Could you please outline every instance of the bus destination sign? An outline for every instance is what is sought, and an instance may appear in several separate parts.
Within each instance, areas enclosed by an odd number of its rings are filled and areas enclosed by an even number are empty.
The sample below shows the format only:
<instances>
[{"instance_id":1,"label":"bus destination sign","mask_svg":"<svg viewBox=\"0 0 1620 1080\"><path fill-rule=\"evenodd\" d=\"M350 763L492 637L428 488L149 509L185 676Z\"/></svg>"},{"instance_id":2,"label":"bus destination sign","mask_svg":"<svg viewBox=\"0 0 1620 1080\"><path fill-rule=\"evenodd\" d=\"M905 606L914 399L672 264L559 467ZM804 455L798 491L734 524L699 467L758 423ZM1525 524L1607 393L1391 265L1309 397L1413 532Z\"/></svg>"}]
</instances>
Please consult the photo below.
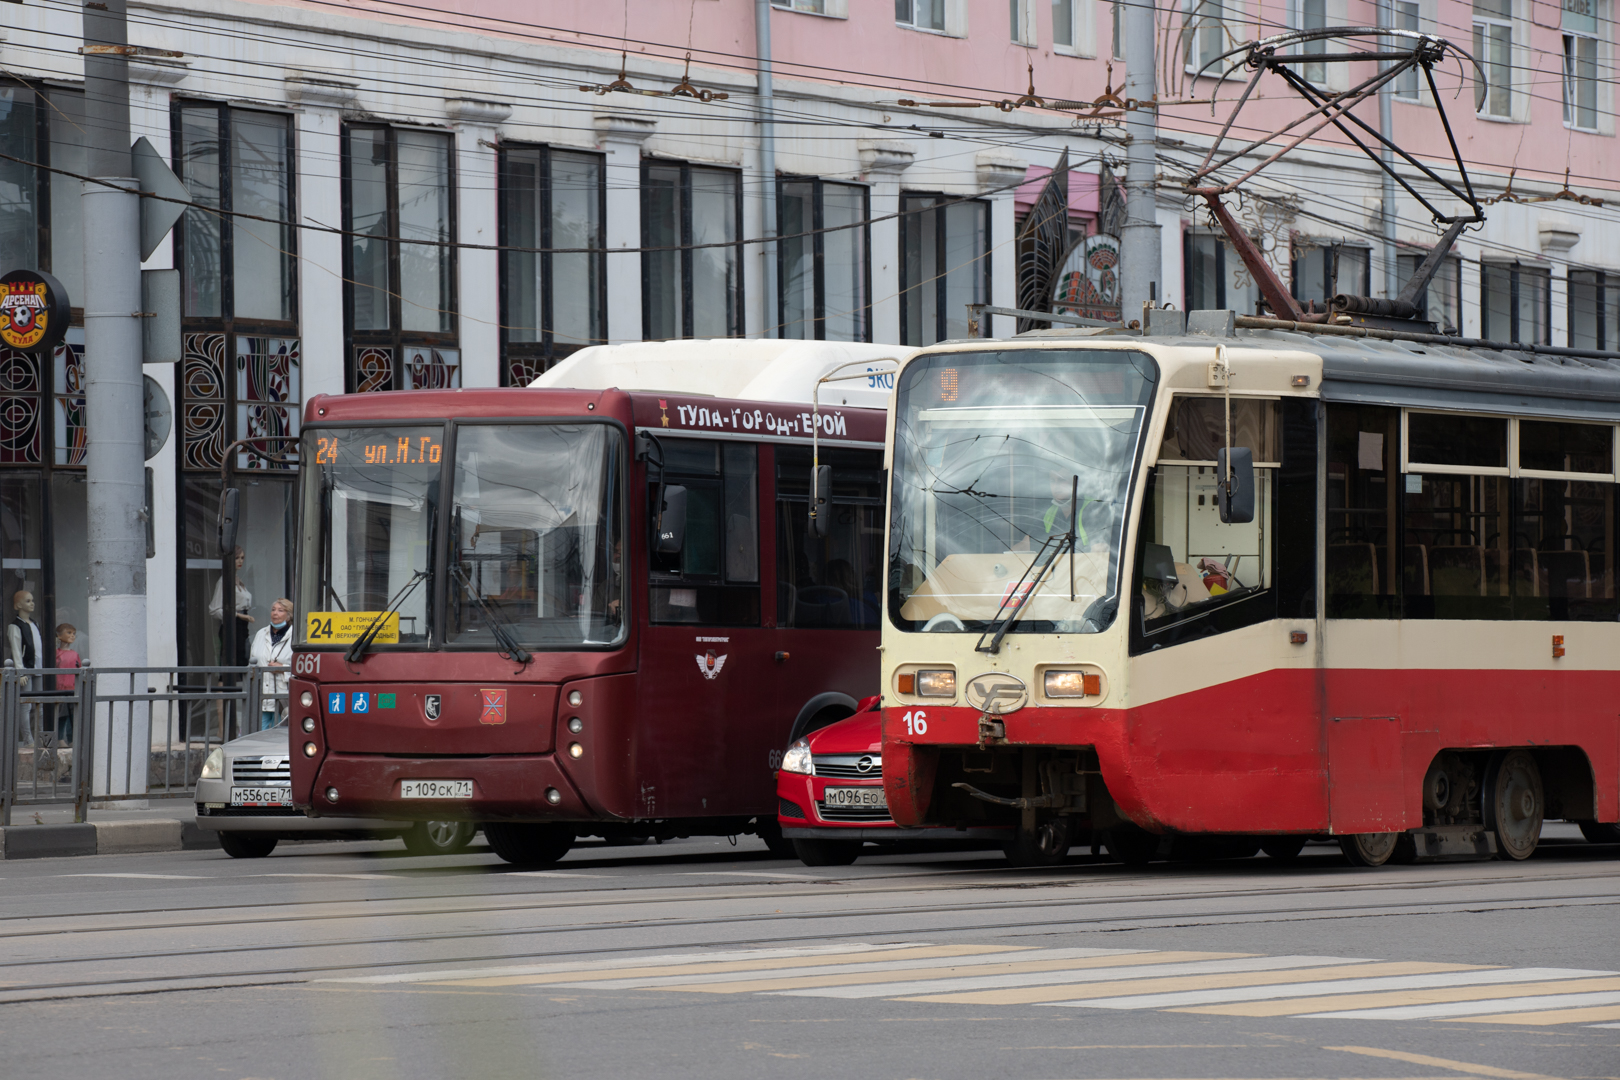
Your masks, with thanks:
<instances>
[{"instance_id":1,"label":"bus destination sign","mask_svg":"<svg viewBox=\"0 0 1620 1080\"><path fill-rule=\"evenodd\" d=\"M358 446L345 446L343 435L335 433L316 437L316 464L337 464L340 452L346 454L351 462L362 460L368 465L438 465L442 458L442 442L438 435L388 436L363 440Z\"/></svg>"},{"instance_id":2,"label":"bus destination sign","mask_svg":"<svg viewBox=\"0 0 1620 1080\"><path fill-rule=\"evenodd\" d=\"M381 616L381 612L328 612L310 612L307 616L307 643L313 645L352 644ZM400 639L400 617L397 612L389 614L372 641L377 644L397 644Z\"/></svg>"}]
</instances>

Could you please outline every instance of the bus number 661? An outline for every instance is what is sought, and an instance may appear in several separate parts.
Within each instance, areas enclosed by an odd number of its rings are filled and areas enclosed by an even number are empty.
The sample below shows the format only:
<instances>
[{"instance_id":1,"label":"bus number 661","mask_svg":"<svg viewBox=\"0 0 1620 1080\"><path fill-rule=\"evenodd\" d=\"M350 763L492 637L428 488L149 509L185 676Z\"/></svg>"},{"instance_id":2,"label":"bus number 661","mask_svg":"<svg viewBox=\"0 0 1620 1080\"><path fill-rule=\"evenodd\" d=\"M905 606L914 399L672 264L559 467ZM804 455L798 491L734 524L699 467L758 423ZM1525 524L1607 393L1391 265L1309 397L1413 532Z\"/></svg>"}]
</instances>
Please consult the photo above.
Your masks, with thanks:
<instances>
[{"instance_id":1,"label":"bus number 661","mask_svg":"<svg viewBox=\"0 0 1620 1080\"><path fill-rule=\"evenodd\" d=\"M923 735L927 733L928 727L925 710L916 710L905 713L902 719L908 735Z\"/></svg>"}]
</instances>

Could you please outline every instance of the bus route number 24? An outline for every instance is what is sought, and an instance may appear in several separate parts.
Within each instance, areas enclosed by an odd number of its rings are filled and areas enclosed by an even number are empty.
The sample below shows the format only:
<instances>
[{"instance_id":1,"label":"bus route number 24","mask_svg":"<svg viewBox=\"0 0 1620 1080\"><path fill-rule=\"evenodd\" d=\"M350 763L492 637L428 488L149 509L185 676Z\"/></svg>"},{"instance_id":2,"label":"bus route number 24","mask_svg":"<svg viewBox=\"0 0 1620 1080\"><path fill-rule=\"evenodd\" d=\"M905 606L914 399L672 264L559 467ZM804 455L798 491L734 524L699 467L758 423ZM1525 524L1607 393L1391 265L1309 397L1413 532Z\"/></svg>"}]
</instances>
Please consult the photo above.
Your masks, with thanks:
<instances>
[{"instance_id":1,"label":"bus route number 24","mask_svg":"<svg viewBox=\"0 0 1620 1080\"><path fill-rule=\"evenodd\" d=\"M902 720L908 735L926 735L928 728L925 710L920 710L908 711L903 715Z\"/></svg>"}]
</instances>

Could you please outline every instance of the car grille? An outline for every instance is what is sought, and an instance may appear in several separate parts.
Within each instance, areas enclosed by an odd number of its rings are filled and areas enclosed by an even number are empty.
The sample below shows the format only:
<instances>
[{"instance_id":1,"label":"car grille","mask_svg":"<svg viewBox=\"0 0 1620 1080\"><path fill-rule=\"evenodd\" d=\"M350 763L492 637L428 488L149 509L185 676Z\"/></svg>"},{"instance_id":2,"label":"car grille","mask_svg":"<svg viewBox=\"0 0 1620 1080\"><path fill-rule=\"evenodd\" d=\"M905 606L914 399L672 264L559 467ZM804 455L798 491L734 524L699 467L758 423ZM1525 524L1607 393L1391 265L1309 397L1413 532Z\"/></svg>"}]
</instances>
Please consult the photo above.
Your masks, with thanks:
<instances>
[{"instance_id":1,"label":"car grille","mask_svg":"<svg viewBox=\"0 0 1620 1080\"><path fill-rule=\"evenodd\" d=\"M234 759L231 764L231 777L233 782L238 784L281 785L290 785L290 768L289 759L285 757L261 757L247 756Z\"/></svg>"},{"instance_id":2,"label":"car grille","mask_svg":"<svg viewBox=\"0 0 1620 1080\"><path fill-rule=\"evenodd\" d=\"M887 808L861 807L827 807L824 803L817 802L817 813L822 820L832 822L857 822L891 824L892 819Z\"/></svg>"},{"instance_id":3,"label":"car grille","mask_svg":"<svg viewBox=\"0 0 1620 1080\"><path fill-rule=\"evenodd\" d=\"M784 817L798 819L804 819L806 816L804 810L794 802L779 797L779 816Z\"/></svg>"},{"instance_id":4,"label":"car grille","mask_svg":"<svg viewBox=\"0 0 1620 1080\"><path fill-rule=\"evenodd\" d=\"M882 779L881 756L877 754L840 754L838 755L817 755L813 757L815 775L822 777L864 779ZM861 766L863 762L867 767L863 770Z\"/></svg>"}]
</instances>

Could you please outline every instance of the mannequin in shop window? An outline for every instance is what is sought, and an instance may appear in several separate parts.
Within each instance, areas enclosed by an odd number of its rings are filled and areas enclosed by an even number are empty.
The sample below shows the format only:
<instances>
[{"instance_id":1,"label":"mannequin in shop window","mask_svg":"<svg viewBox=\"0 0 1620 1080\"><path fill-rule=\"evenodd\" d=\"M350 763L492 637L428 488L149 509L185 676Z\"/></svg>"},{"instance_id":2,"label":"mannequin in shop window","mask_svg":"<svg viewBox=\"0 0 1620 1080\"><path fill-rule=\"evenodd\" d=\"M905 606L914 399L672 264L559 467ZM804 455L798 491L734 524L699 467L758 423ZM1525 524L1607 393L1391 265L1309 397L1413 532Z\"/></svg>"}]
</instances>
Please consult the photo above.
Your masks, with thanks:
<instances>
[{"instance_id":1,"label":"mannequin in shop window","mask_svg":"<svg viewBox=\"0 0 1620 1080\"><path fill-rule=\"evenodd\" d=\"M245 553L242 547L238 546L234 549L235 561L235 598L233 623L236 647L234 653L234 662L239 665L247 663L249 655L248 644L249 631L255 620L249 613L252 603L252 594L244 583ZM222 591L223 577L216 583L209 606L209 612L216 625L219 635L218 639L220 664L226 661L226 645Z\"/></svg>"},{"instance_id":2,"label":"mannequin in shop window","mask_svg":"<svg viewBox=\"0 0 1620 1080\"><path fill-rule=\"evenodd\" d=\"M44 645L38 626L34 621L35 599L30 591L20 590L15 592L12 599L14 615L6 630L6 659L23 675L22 690L29 690L35 677L30 675L44 667ZM19 742L26 744L33 744L33 718L37 705L28 705L22 711L19 727Z\"/></svg>"}]
</instances>

